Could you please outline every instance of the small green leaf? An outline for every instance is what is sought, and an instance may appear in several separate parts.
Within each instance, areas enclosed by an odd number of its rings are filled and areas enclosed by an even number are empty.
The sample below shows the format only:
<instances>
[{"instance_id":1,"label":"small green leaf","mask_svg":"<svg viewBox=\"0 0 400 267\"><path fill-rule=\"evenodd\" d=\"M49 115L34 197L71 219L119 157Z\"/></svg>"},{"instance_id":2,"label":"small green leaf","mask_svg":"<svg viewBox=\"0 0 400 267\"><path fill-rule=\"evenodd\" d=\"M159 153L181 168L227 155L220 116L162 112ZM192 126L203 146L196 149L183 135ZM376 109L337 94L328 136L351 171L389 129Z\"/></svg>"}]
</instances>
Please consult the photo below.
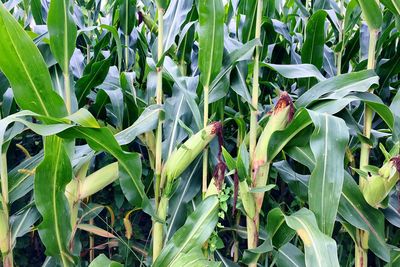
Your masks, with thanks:
<instances>
[{"instance_id":1,"label":"small green leaf","mask_svg":"<svg viewBox=\"0 0 400 267\"><path fill-rule=\"evenodd\" d=\"M123 267L123 265L117 262L113 261L112 261L105 256L104 254L101 254L95 258L90 264L89 267Z\"/></svg>"}]
</instances>

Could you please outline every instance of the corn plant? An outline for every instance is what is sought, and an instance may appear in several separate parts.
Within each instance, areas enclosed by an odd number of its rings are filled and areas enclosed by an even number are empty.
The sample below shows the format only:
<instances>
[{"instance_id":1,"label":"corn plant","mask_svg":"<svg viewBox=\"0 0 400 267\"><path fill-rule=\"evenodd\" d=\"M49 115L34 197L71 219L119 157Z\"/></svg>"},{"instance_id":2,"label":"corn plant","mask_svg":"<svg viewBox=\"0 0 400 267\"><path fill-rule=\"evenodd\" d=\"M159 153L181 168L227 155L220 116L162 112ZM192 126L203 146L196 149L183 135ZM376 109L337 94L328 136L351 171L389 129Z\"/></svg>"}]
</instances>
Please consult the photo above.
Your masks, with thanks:
<instances>
[{"instance_id":1,"label":"corn plant","mask_svg":"<svg viewBox=\"0 0 400 267\"><path fill-rule=\"evenodd\" d=\"M336 0L328 1L238 0L128 0L106 1L37 0L25 1L2 0L0 4L0 188L0 246L2 266L279 266L335 267L340 266L400 266L399 228L400 224L400 140L399 45L400 5L397 0Z\"/></svg>"}]
</instances>

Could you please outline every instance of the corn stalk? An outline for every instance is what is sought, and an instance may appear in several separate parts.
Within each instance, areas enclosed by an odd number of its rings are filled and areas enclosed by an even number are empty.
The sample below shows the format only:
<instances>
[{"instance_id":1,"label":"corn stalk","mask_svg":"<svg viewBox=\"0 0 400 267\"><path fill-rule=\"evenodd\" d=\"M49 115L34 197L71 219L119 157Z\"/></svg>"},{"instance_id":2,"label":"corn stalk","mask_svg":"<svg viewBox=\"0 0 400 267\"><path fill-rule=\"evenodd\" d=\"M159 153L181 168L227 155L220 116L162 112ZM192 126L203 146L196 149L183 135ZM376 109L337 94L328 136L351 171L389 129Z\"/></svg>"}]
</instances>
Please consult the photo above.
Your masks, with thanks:
<instances>
[{"instance_id":1,"label":"corn stalk","mask_svg":"<svg viewBox=\"0 0 400 267\"><path fill-rule=\"evenodd\" d=\"M156 103L160 105L162 104L162 97L163 93L162 86L162 67L161 62L164 51L163 50L163 27L164 22L163 17L165 11L163 5L159 2L157 2L158 22L158 32L157 55L157 76L156 99ZM156 133L156 141L155 164L155 197L156 209L157 213L163 212L165 203L161 203L160 196L161 189L160 185L161 181L162 161L162 121L163 120L159 119L157 128ZM163 232L162 225L158 222L153 222L154 227L153 232L153 262L157 259L158 255L159 255L163 245Z\"/></svg>"},{"instance_id":2,"label":"corn stalk","mask_svg":"<svg viewBox=\"0 0 400 267\"><path fill-rule=\"evenodd\" d=\"M363 15L368 24L370 36L369 41L368 59L367 68L370 69L375 69L376 63L376 46L379 30L382 24L382 14L379 5L376 1L360 1L359 3L362 9ZM368 266L368 241L369 237L367 232L361 230L357 230L356 234L355 255L355 267L364 267ZM363 135L368 139L370 139L373 116L373 110L366 104L364 104L364 124ZM369 143L361 142L360 169L361 169L369 164L370 148ZM359 185L362 192L366 182L366 177L361 176L359 180ZM368 90L373 93L372 89Z\"/></svg>"},{"instance_id":3,"label":"corn stalk","mask_svg":"<svg viewBox=\"0 0 400 267\"><path fill-rule=\"evenodd\" d=\"M13 267L13 256L11 240L11 234L9 222L9 210L8 206L9 202L8 181L7 164L7 160L6 155L4 152L1 156L1 197L2 195L1 201L2 205L0 208L0 251L2 255L3 261L3 267Z\"/></svg>"},{"instance_id":4,"label":"corn stalk","mask_svg":"<svg viewBox=\"0 0 400 267\"><path fill-rule=\"evenodd\" d=\"M250 135L249 144L250 162L252 162L254 156L257 139L257 126L258 128L257 119L258 111L259 83L259 74L260 48L258 45L255 49L254 62L253 78L252 97L252 105L250 119ZM258 237L258 224L256 223L257 219L255 218L249 218L248 215L246 219L247 223L247 238L248 248L251 249L257 247ZM256 26L255 27L255 38L260 38L261 34L262 16L263 0L258 0L257 3Z\"/></svg>"}]
</instances>

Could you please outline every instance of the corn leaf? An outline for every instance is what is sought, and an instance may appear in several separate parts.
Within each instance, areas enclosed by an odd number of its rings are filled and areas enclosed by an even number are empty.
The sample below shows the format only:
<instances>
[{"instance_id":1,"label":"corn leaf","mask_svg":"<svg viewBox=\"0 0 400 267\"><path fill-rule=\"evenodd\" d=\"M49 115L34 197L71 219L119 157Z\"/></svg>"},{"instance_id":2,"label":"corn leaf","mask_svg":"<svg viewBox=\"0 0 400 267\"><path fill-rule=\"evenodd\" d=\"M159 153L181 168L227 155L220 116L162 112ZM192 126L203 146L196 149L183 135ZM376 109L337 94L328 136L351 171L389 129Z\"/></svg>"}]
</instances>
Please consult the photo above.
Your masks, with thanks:
<instances>
[{"instance_id":1,"label":"corn leaf","mask_svg":"<svg viewBox=\"0 0 400 267\"><path fill-rule=\"evenodd\" d=\"M200 26L199 31L199 68L201 72L200 80L204 87L208 87L212 81L219 72L222 65L223 49L223 39L224 35L223 31L224 19L224 8L221 0L203 0L199 2L199 22Z\"/></svg>"},{"instance_id":2,"label":"corn leaf","mask_svg":"<svg viewBox=\"0 0 400 267\"><path fill-rule=\"evenodd\" d=\"M383 22L383 19L382 12L379 5L377 1L365 0L358 0L358 2L362 10L362 14L368 25L371 30L375 30L380 28Z\"/></svg>"},{"instance_id":3,"label":"corn leaf","mask_svg":"<svg viewBox=\"0 0 400 267\"><path fill-rule=\"evenodd\" d=\"M89 267L122 267L123 265L117 262L113 261L112 261L105 256L104 254L101 254L95 258L90 264Z\"/></svg>"},{"instance_id":4,"label":"corn leaf","mask_svg":"<svg viewBox=\"0 0 400 267\"><path fill-rule=\"evenodd\" d=\"M309 210L303 207L301 210L289 216L284 217L288 226L295 230L302 240L304 245L305 255L305 262L307 267L339 267L339 264L337 254L337 246L335 241L320 231L317 224L314 214Z\"/></svg>"},{"instance_id":5,"label":"corn leaf","mask_svg":"<svg viewBox=\"0 0 400 267\"><path fill-rule=\"evenodd\" d=\"M119 12L120 20L120 27L125 35L129 35L132 31L135 23L136 17L135 15L136 11L136 0L120 0Z\"/></svg>"},{"instance_id":6,"label":"corn leaf","mask_svg":"<svg viewBox=\"0 0 400 267\"><path fill-rule=\"evenodd\" d=\"M180 1L178 0L172 0L168 7L168 8L164 16L164 25L163 29L164 35L164 51L166 51L174 44L176 36L178 35L181 28L188 14L192 8L193 0Z\"/></svg>"},{"instance_id":7,"label":"corn leaf","mask_svg":"<svg viewBox=\"0 0 400 267\"><path fill-rule=\"evenodd\" d=\"M315 128L310 140L311 149L316 160L315 167L311 174L309 182L309 202L310 210L314 212L320 229L324 233L331 237L335 221L344 178L344 156L345 150L349 137L347 127L343 120L326 114L321 114L309 111L310 117L312 118Z\"/></svg>"},{"instance_id":8,"label":"corn leaf","mask_svg":"<svg viewBox=\"0 0 400 267\"><path fill-rule=\"evenodd\" d=\"M184 225L177 231L166 245L157 259L153 266L155 267L160 266L174 266L178 261L181 256L196 248L201 248L202 244L208 239L217 223L218 219L219 202L217 196L210 196L203 201L188 218Z\"/></svg>"},{"instance_id":9,"label":"corn leaf","mask_svg":"<svg viewBox=\"0 0 400 267\"><path fill-rule=\"evenodd\" d=\"M70 0L59 0L55 1L51 1L47 21L50 39L50 44L51 50L53 54L60 66L64 73L69 72L69 62L75 49L75 45L77 33L77 31L75 23L70 12L71 8L71 4Z\"/></svg>"},{"instance_id":10,"label":"corn leaf","mask_svg":"<svg viewBox=\"0 0 400 267\"><path fill-rule=\"evenodd\" d=\"M280 250L275 254L277 266L282 267L303 267L307 266L305 264L304 253L297 248L297 247L290 243L288 243L278 249Z\"/></svg>"},{"instance_id":11,"label":"corn leaf","mask_svg":"<svg viewBox=\"0 0 400 267\"><path fill-rule=\"evenodd\" d=\"M129 153L122 150L109 129L105 128L99 128L73 127L59 134L60 136L68 138L82 138L86 140L91 148L96 151L104 151L109 153L119 161L119 178L122 190L125 196L132 205L136 207L141 207L147 214L154 215L153 209L150 204L150 202L144 190L144 186L141 180L142 167L140 157L138 153Z\"/></svg>"},{"instance_id":12,"label":"corn leaf","mask_svg":"<svg viewBox=\"0 0 400 267\"><path fill-rule=\"evenodd\" d=\"M70 218L70 212L68 208L68 202L65 196L65 188L72 178L72 169L70 161L65 149L65 142L60 138L55 136L45 137L45 154L44 159L41 164L37 167L36 171L34 189L36 206L43 218L42 222L39 226L39 234L43 243L46 247L46 255L53 256L59 258L63 266L75 266L73 258L68 248L72 230Z\"/></svg>"},{"instance_id":13,"label":"corn leaf","mask_svg":"<svg viewBox=\"0 0 400 267\"><path fill-rule=\"evenodd\" d=\"M63 117L66 113L66 108L62 99L52 88L50 76L45 63L39 51L29 36L14 18L7 10L1 2L0 5L0 69L5 75L11 84L16 102L21 108L30 110L39 114L56 117Z\"/></svg>"},{"instance_id":14,"label":"corn leaf","mask_svg":"<svg viewBox=\"0 0 400 267\"><path fill-rule=\"evenodd\" d=\"M322 68L323 60L323 53L325 37L325 21L327 14L324 10L319 10L313 14L310 18L307 24L306 31L306 35L305 39L304 44L301 50L301 59L303 64L309 63L314 65L318 69Z\"/></svg>"}]
</instances>

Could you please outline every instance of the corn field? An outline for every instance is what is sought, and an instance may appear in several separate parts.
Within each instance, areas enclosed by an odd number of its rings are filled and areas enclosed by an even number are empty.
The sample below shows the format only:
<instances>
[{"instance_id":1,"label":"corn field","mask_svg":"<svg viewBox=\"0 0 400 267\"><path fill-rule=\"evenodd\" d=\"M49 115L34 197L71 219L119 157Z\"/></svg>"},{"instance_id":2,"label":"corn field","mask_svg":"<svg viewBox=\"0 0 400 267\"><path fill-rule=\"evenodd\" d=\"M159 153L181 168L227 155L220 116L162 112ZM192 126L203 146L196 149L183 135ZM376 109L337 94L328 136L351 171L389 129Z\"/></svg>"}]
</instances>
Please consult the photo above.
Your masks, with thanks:
<instances>
[{"instance_id":1,"label":"corn field","mask_svg":"<svg viewBox=\"0 0 400 267\"><path fill-rule=\"evenodd\" d=\"M145 266L164 267L198 266L357 267L400 267L400 73L400 0L0 0L0 203L0 246L2 266L89 267Z\"/></svg>"}]
</instances>

